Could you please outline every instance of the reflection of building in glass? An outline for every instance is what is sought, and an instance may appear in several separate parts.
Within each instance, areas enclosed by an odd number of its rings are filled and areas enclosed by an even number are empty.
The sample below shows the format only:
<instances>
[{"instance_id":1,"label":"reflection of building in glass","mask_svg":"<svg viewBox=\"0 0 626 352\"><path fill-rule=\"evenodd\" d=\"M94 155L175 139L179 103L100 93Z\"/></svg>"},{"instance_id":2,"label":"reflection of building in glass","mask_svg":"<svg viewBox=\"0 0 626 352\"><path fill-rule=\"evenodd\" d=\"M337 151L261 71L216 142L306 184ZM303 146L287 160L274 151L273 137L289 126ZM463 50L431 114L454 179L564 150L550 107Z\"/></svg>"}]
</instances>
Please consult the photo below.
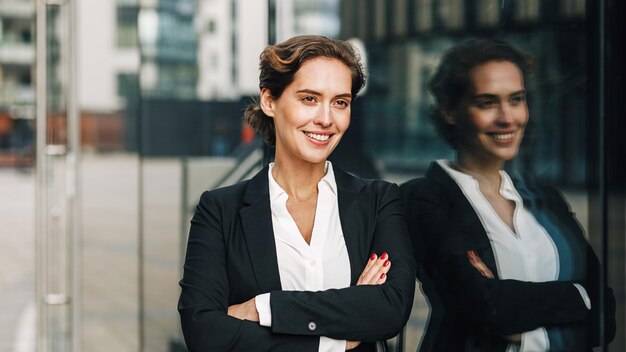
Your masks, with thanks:
<instances>
[{"instance_id":1,"label":"reflection of building in glass","mask_svg":"<svg viewBox=\"0 0 626 352\"><path fill-rule=\"evenodd\" d=\"M586 146L584 140L586 115L585 102L586 55L585 0L542 1L536 0L506 2L491 0L462 1L458 0L369 0L366 7L361 0L342 0L340 4L342 38L358 37L364 41L368 53L369 77L368 98L363 100L366 135L369 151L384 162L387 168L418 170L425 168L432 159L449 157L451 151L436 135L427 118L430 97L427 88L427 82L438 62L441 53L455 42L468 36L493 36L501 38L534 55L537 67L528 84L531 121L521 158L517 161L544 177L579 185L585 180ZM564 25L571 29L564 33Z\"/></svg>"},{"instance_id":2,"label":"reflection of building in glass","mask_svg":"<svg viewBox=\"0 0 626 352\"><path fill-rule=\"evenodd\" d=\"M33 83L35 56L34 33L34 14L35 10L33 1L28 0L1 0L0 5L0 167L5 163L15 163L14 157L3 158L7 153L17 152L27 146L32 138L31 127L34 116L34 87Z\"/></svg>"}]
</instances>

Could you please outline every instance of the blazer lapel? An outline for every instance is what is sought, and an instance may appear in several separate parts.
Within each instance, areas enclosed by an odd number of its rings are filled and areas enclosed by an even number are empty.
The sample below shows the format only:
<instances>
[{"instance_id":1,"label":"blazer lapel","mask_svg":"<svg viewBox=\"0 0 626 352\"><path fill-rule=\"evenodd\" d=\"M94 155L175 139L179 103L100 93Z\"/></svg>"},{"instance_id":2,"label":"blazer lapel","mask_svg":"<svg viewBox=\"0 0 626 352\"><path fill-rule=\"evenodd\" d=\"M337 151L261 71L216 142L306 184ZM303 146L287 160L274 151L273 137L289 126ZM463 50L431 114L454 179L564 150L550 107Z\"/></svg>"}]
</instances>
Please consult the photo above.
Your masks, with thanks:
<instances>
[{"instance_id":1,"label":"blazer lapel","mask_svg":"<svg viewBox=\"0 0 626 352\"><path fill-rule=\"evenodd\" d=\"M269 195L268 172L268 168L266 167L251 179L247 187L244 197L244 206L240 211L240 216L247 245L249 258L252 264L254 273L261 292L268 292L281 289L280 279L273 231L271 211Z\"/></svg>"},{"instance_id":2,"label":"blazer lapel","mask_svg":"<svg viewBox=\"0 0 626 352\"><path fill-rule=\"evenodd\" d=\"M338 199L339 213L341 224L350 262L351 272L351 285L355 285L361 272L366 263L361 258L368 258L370 253L363 253L368 250L367 245L362 240L366 238L365 234L367 221L360 196L360 192L365 185L365 182L334 167L335 178L338 190Z\"/></svg>"},{"instance_id":3,"label":"blazer lapel","mask_svg":"<svg viewBox=\"0 0 626 352\"><path fill-rule=\"evenodd\" d=\"M458 250L465 251L470 248L483 250L481 258L497 277L497 267L489 238L483 226L481 221L470 202L465 196L463 192L456 182L434 161L430 166L426 173L426 177L430 178L442 185L447 198L450 203L451 215L457 218L463 237L461 242L450 244Z\"/></svg>"}]
</instances>

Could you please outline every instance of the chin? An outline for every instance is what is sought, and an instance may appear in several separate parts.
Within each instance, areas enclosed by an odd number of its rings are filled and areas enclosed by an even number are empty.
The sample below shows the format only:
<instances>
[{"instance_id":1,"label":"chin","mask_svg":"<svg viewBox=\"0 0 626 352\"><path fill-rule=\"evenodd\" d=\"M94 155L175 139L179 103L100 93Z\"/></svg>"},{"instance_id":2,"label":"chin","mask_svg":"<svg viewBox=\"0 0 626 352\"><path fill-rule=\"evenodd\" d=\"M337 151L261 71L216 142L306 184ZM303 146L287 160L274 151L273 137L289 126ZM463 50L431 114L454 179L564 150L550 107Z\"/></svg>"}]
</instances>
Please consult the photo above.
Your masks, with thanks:
<instances>
[{"instance_id":1,"label":"chin","mask_svg":"<svg viewBox=\"0 0 626 352\"><path fill-rule=\"evenodd\" d=\"M302 160L312 164L317 164L325 162L328 158L329 154L319 155L305 154L301 154L301 158Z\"/></svg>"},{"instance_id":2,"label":"chin","mask_svg":"<svg viewBox=\"0 0 626 352\"><path fill-rule=\"evenodd\" d=\"M506 162L511 160L517 157L518 152L516 150L515 152L499 154L497 156L501 161Z\"/></svg>"}]
</instances>

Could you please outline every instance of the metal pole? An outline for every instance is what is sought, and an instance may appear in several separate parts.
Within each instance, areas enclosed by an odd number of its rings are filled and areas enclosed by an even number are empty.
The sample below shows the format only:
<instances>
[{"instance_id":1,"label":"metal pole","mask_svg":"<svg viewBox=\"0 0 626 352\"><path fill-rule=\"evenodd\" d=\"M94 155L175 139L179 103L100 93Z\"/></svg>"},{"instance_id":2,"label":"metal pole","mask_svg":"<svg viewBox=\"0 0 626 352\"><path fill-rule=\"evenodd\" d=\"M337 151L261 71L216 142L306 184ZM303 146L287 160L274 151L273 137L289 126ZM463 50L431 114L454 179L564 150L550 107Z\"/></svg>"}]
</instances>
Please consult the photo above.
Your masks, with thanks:
<instances>
[{"instance_id":1,"label":"metal pole","mask_svg":"<svg viewBox=\"0 0 626 352\"><path fill-rule=\"evenodd\" d=\"M67 238L68 268L67 273L68 291L71 295L68 316L70 320L70 327L71 351L77 352L82 351L81 344L81 304L82 300L81 289L81 243L79 215L80 203L80 179L78 168L80 161L80 119L77 100L77 79L76 75L77 67L76 27L77 11L77 0L66 2L68 38L67 46L68 74L67 97L68 129L68 153L66 157L67 179L68 229L69 233Z\"/></svg>"},{"instance_id":2,"label":"metal pole","mask_svg":"<svg viewBox=\"0 0 626 352\"><path fill-rule=\"evenodd\" d=\"M45 0L36 0L36 7L36 250L37 254L36 261L36 290L37 326L36 351L41 352L47 351L47 335L48 325L47 306L45 299L47 292L47 279L48 275L47 266L47 250L48 246L47 237L48 218L47 205L48 200L46 183L47 169L46 146L47 142L46 91L46 63L47 59L46 30L46 5Z\"/></svg>"},{"instance_id":3,"label":"metal pole","mask_svg":"<svg viewBox=\"0 0 626 352\"><path fill-rule=\"evenodd\" d=\"M601 271L600 276L599 305L601 310L600 317L600 347L602 351L608 351L608 344L606 340L605 325L605 316L604 312L606 304L605 297L605 288L607 284L608 275L607 271L608 259L608 238L609 228L608 223L609 219L608 214L607 170L606 155L607 155L605 133L606 125L605 110L606 112L605 99L605 67L606 62L605 51L605 18L606 12L605 4L606 0L599 1L598 46L599 50L598 65L598 113L599 135L598 139L600 147L599 160L599 188L600 196L601 236L600 255Z\"/></svg>"}]
</instances>

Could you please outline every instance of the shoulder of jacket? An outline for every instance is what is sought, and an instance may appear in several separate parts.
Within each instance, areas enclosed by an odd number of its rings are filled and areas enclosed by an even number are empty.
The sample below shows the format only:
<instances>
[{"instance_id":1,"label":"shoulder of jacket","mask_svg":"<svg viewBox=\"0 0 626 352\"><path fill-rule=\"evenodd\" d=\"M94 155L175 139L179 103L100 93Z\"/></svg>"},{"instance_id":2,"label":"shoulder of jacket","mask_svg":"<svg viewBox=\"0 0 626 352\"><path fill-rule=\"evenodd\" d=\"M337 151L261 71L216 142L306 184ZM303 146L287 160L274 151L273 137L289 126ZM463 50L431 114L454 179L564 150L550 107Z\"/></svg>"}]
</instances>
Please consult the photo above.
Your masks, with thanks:
<instances>
[{"instance_id":1,"label":"shoulder of jacket","mask_svg":"<svg viewBox=\"0 0 626 352\"><path fill-rule=\"evenodd\" d=\"M231 201L240 200L244 195L250 180L246 180L232 185L214 189L205 191L201 196L201 202L210 200L217 203L227 203Z\"/></svg>"},{"instance_id":2,"label":"shoulder of jacket","mask_svg":"<svg viewBox=\"0 0 626 352\"><path fill-rule=\"evenodd\" d=\"M442 191L443 189L442 185L431 178L427 177L420 177L408 181L400 185L400 193L404 199L413 199L434 200L440 199L445 196Z\"/></svg>"}]
</instances>

